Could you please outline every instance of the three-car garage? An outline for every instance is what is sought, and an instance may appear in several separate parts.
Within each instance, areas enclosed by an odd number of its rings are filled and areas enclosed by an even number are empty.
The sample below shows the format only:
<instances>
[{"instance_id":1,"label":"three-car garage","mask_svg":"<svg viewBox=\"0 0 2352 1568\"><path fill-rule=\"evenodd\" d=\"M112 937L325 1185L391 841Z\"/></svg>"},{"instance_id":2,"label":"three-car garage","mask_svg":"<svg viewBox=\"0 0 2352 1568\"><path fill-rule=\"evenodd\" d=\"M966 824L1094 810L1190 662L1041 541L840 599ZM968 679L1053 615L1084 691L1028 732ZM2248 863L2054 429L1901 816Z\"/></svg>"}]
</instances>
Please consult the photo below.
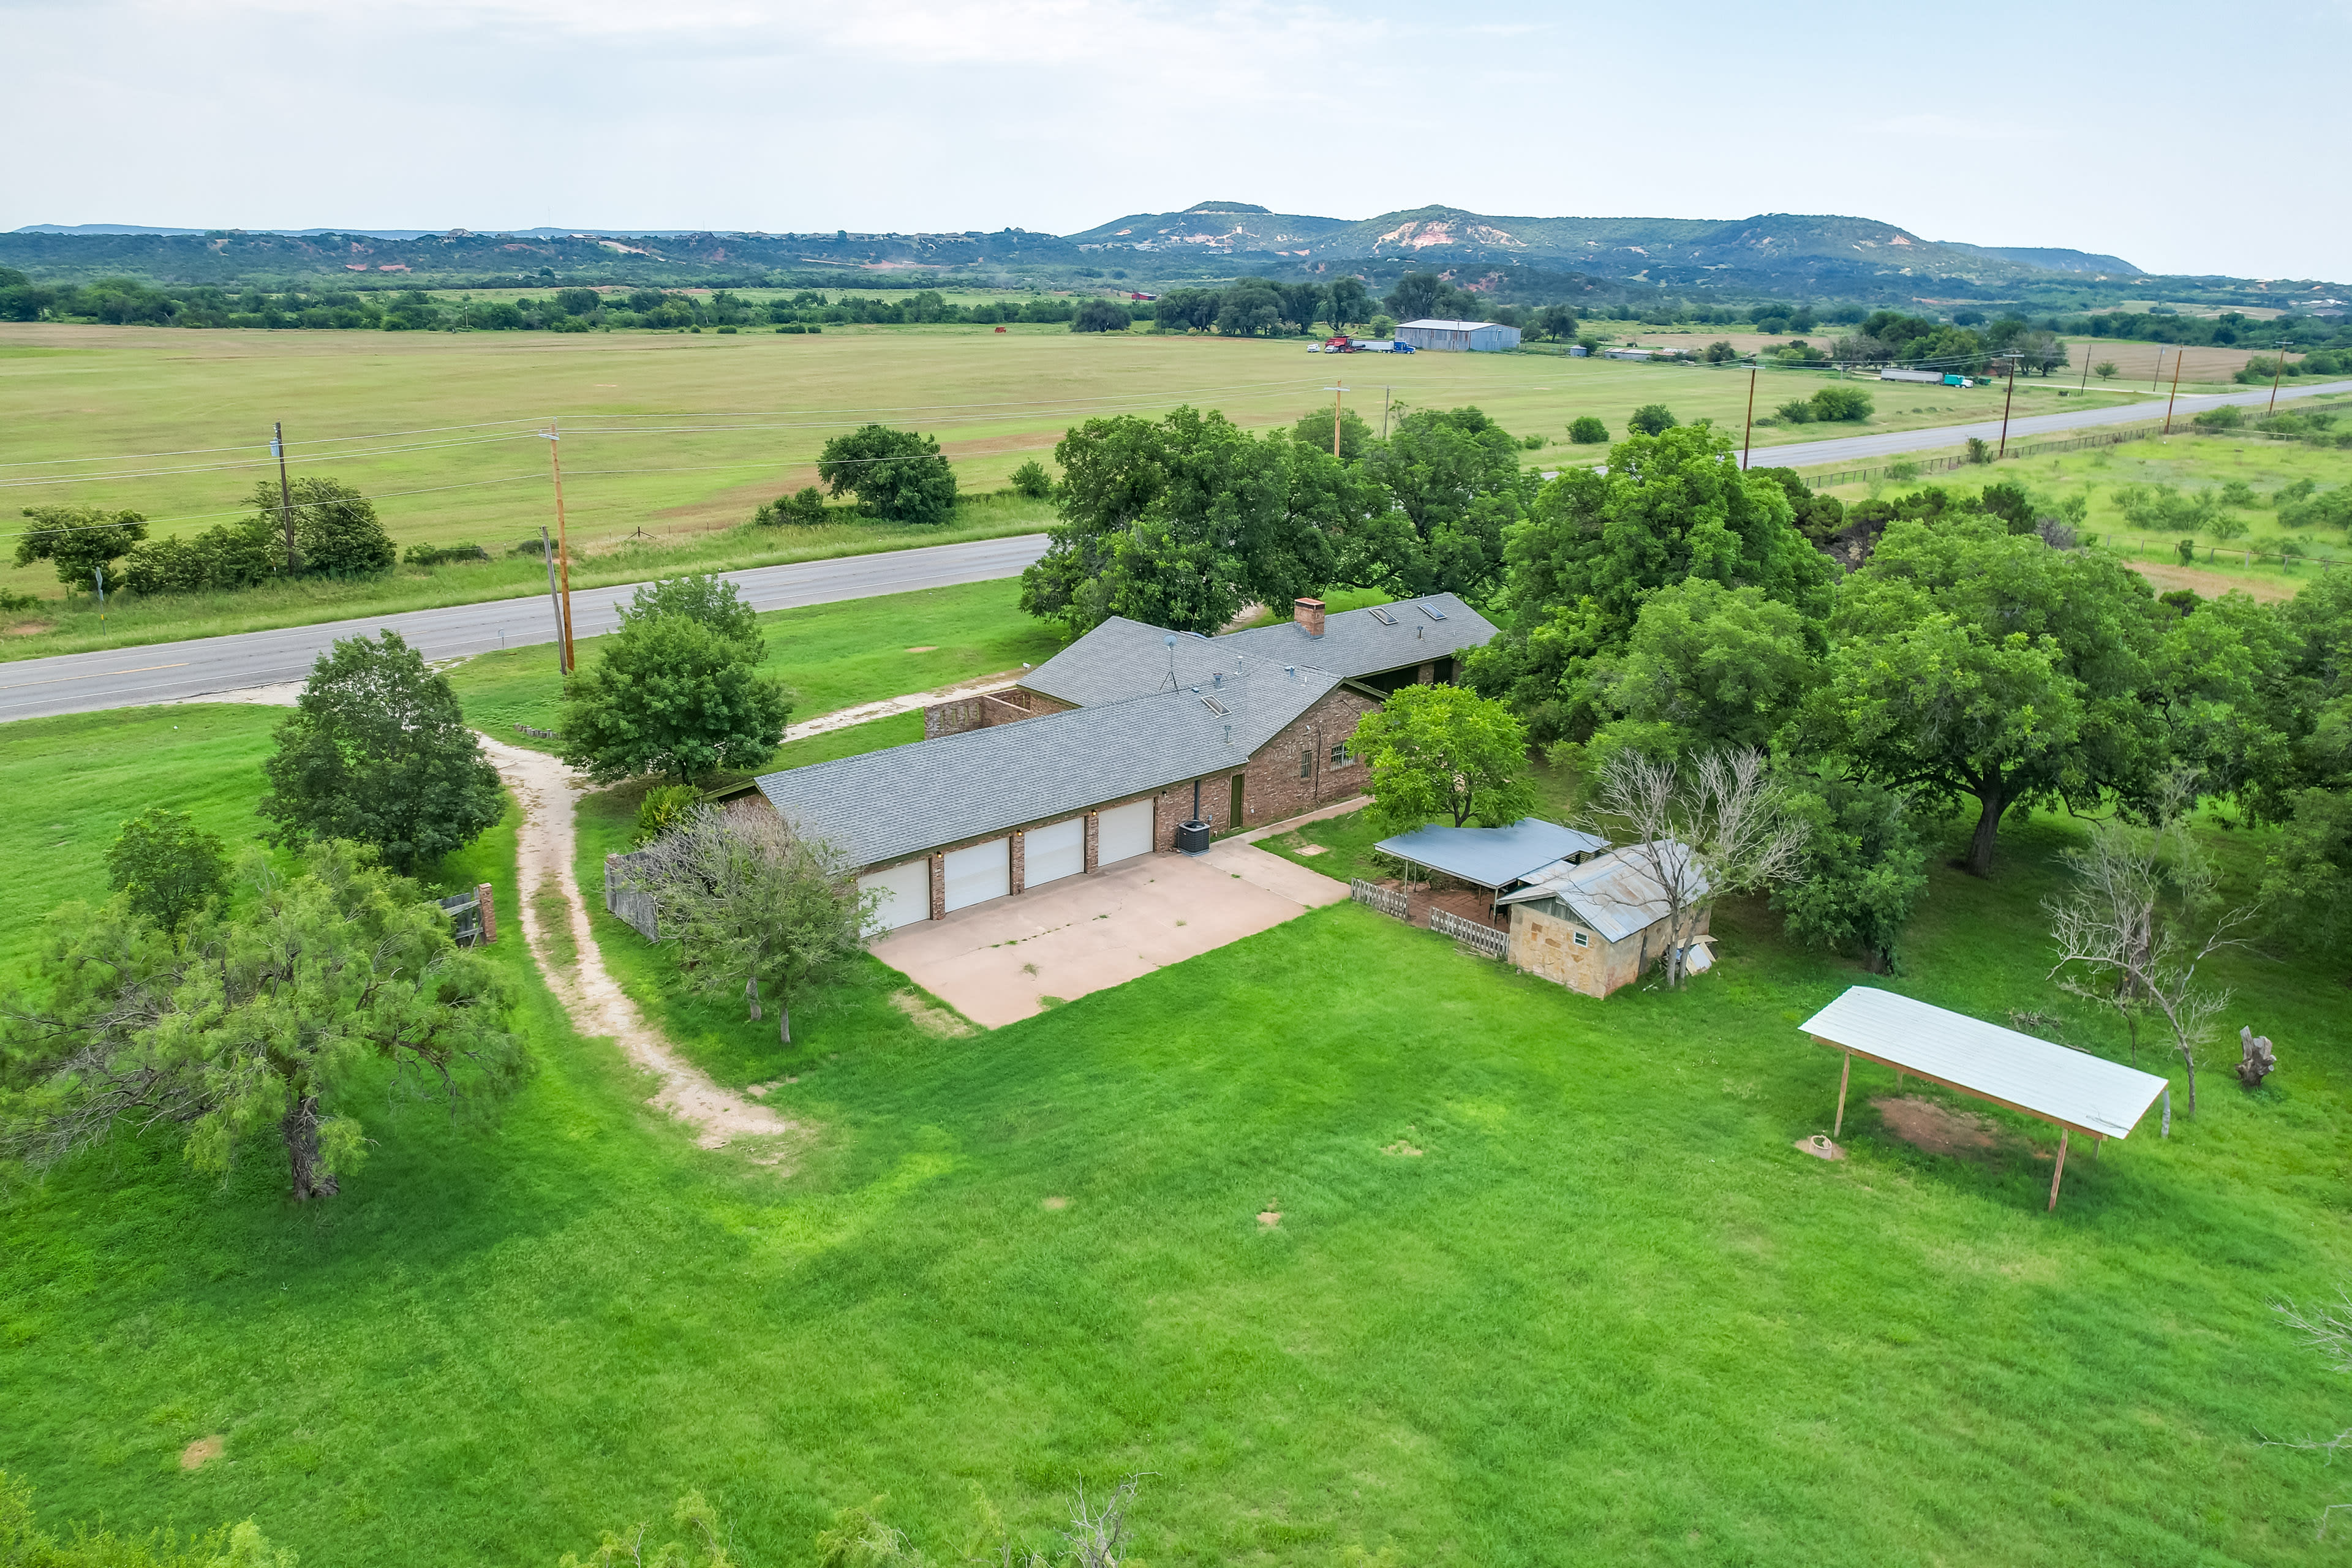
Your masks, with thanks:
<instances>
[{"instance_id":1,"label":"three-car garage","mask_svg":"<svg viewBox=\"0 0 2352 1568\"><path fill-rule=\"evenodd\" d=\"M950 913L1013 893L1013 838L1011 835L948 851L940 858L943 912ZM1087 816L1079 815L1034 827L1022 834L1022 891L1032 889L1087 872ZM859 889L880 894L868 929L876 932L893 931L930 918L930 858L926 856L873 871L858 878ZM1151 853L1154 837L1153 802L1148 797L1097 813L1097 868Z\"/></svg>"}]
</instances>

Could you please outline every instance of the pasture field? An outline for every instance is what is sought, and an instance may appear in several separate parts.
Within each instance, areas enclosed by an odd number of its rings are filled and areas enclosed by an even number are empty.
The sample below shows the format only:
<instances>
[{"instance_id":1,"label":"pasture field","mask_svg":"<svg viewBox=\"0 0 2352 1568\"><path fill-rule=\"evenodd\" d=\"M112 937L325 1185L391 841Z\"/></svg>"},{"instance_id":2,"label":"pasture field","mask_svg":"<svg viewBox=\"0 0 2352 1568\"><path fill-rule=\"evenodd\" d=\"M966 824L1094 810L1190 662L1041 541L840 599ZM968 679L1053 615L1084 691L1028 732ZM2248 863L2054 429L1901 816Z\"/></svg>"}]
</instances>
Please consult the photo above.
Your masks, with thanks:
<instances>
[{"instance_id":1,"label":"pasture field","mask_svg":"<svg viewBox=\"0 0 2352 1568\"><path fill-rule=\"evenodd\" d=\"M2077 494L2089 498L2084 528L2105 548L2134 563L2162 588L2191 587L2209 595L2236 586L2264 599L2290 596L2316 573L2352 565L2352 542L2338 529L2283 527L2273 498L2282 488L2306 479L2326 491L2352 483L2352 450L2264 438L2247 431L2199 434L2183 420L2172 436L1925 475L1914 481L1878 480L1835 485L1825 491L1851 504L1873 497L1896 497L1932 483L1970 491L1995 482L2015 482L2054 502ZM2234 483L2246 485L2255 502L2227 510L2244 531L2226 537L2212 532L2147 529L2126 516L2118 494L2125 486L2170 484L2186 495ZM2297 402L2297 412L2352 412L2352 398L2331 397ZM2185 536L2196 539L2195 563L2182 562L2178 542ZM2283 546L2303 552L2294 558Z\"/></svg>"},{"instance_id":2,"label":"pasture field","mask_svg":"<svg viewBox=\"0 0 2352 1568\"><path fill-rule=\"evenodd\" d=\"M962 1559L983 1499L1032 1542L1059 1521L1068 1488L1145 1471L1133 1561L1156 1564L1521 1563L2304 1563L2344 1479L2315 1454L2263 1443L2338 1431L2344 1394L2269 1310L2327 1298L2352 1270L2341 1128L2352 1086L2339 960L2228 959L2243 1016L2279 1041L2282 1070L2253 1096L2209 1069L2199 1115L2071 1163L2063 1206L2046 1215L2047 1130L1992 1110L1950 1154L1895 1136L1887 1074L1858 1068L1844 1163L1823 1164L1790 1146L1827 1123L1837 1065L1794 1026L1859 973L1785 942L1761 909L1724 909L1720 968L1685 992L1578 998L1346 903L1001 1031L952 1034L872 962L797 1012L798 1047L678 986L672 963L602 914L594 931L622 982L723 1083L758 1083L813 1132L789 1173L700 1150L653 1111L609 1043L574 1037L510 935L489 952L513 982L541 1072L489 1127L365 1093L352 1102L377 1144L339 1199L295 1209L265 1148L223 1185L192 1176L163 1141L132 1141L7 1195L0 1213L0 1468L34 1485L42 1516L136 1529L249 1517L310 1563L541 1565L703 1489L753 1568L807 1563L834 1510L870 1501L941 1562ZM30 904L91 879L100 827L168 793L224 825L248 812L271 712L186 706L0 728L0 773L39 805L4 829L15 861L45 866ZM1990 882L1937 869L1892 988L1989 1017L2055 1011L2095 1049L2116 1045L2045 984L2037 908L2077 826L2045 816L2011 827ZM444 868L515 905L510 824ZM619 798L586 811L583 863L626 821ZM2242 832L2217 843L2240 879L2263 847ZM220 1436L222 1458L184 1471L181 1450Z\"/></svg>"},{"instance_id":3,"label":"pasture field","mask_svg":"<svg viewBox=\"0 0 2352 1568\"><path fill-rule=\"evenodd\" d=\"M69 502L142 511L158 534L197 530L236 514L257 483L277 479L267 447L273 420L285 422L295 473L332 475L371 494L399 545L478 543L499 555L554 521L545 429L559 422L572 540L600 572L607 556L652 544L743 565L788 547L772 530L738 531L760 503L814 480L814 458L827 437L872 420L936 434L967 491L991 491L1087 416L1123 413L1155 416L1181 403L1217 408L1253 428L1287 423L1328 401L1335 376L1352 387L1349 404L1378 423L1383 397L1406 405L1478 405L1516 433L1549 438L1529 465L1601 458L1604 449L1565 445L1567 422L1594 413L1618 437L1632 408L1654 402L1738 429L1748 400L1745 373L1531 353L1307 356L1303 342L1070 332L1061 326L843 327L814 335L624 332L580 334L202 331L35 324L0 326L0 420L11 432L0 497L10 508ZM529 591L527 563L505 562L396 574L383 584L297 585L282 606L251 594L252 613L279 624L368 609ZM1998 412L1993 388L1935 397L1933 412L1895 413L1896 397L1873 387L1881 409L1868 429L1918 427ZM1812 390L1822 373L1776 372L1759 393L1758 412ZM0 570L0 586L55 598L63 591L47 563ZM2021 411L2079 405L2037 380L2019 385ZM1759 446L1859 427L1808 426L1759 430ZM195 603L152 612L192 621L236 615L232 605ZM337 607L313 616L307 603L324 596Z\"/></svg>"}]
</instances>

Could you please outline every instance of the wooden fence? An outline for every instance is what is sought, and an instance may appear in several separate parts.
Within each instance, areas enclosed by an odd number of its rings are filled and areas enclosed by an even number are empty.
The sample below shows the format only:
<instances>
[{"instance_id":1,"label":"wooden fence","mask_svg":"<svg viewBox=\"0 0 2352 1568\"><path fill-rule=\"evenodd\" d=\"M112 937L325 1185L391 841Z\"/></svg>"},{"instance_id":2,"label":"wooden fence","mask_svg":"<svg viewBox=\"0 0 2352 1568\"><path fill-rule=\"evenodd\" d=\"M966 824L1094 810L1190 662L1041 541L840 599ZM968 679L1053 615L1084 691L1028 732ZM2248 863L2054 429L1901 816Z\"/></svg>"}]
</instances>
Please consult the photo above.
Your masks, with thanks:
<instances>
[{"instance_id":1,"label":"wooden fence","mask_svg":"<svg viewBox=\"0 0 2352 1568\"><path fill-rule=\"evenodd\" d=\"M658 941L656 904L651 895L624 885L642 858L638 854L609 855L605 858L604 900L607 910L614 914L649 941Z\"/></svg>"},{"instance_id":2,"label":"wooden fence","mask_svg":"<svg viewBox=\"0 0 2352 1568\"><path fill-rule=\"evenodd\" d=\"M1434 933L1449 937L1484 955L1499 961L1504 958L1507 950L1507 933L1483 923L1466 919L1442 909L1432 909L1429 928Z\"/></svg>"},{"instance_id":3,"label":"wooden fence","mask_svg":"<svg viewBox=\"0 0 2352 1568\"><path fill-rule=\"evenodd\" d=\"M451 937L460 946L485 945L496 941L496 924L493 890L488 883L478 884L472 892L438 899L438 906L451 920Z\"/></svg>"},{"instance_id":4,"label":"wooden fence","mask_svg":"<svg viewBox=\"0 0 2352 1568\"><path fill-rule=\"evenodd\" d=\"M1401 920L1409 919L1409 899L1402 891L1382 888L1376 884L1360 879L1350 880L1350 893L1355 901L1366 904L1379 911Z\"/></svg>"}]
</instances>

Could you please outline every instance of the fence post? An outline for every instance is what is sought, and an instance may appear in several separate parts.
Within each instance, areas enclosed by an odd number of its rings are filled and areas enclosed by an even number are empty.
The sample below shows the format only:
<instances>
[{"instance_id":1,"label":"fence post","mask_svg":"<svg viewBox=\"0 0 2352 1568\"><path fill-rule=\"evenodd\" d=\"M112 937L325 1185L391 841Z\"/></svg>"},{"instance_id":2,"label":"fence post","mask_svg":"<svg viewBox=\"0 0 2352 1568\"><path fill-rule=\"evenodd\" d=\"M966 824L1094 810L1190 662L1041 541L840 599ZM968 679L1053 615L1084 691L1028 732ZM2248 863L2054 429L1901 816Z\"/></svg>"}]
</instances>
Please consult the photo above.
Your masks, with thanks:
<instances>
[{"instance_id":1,"label":"fence post","mask_svg":"<svg viewBox=\"0 0 2352 1568\"><path fill-rule=\"evenodd\" d=\"M479 942L483 946L494 943L497 935L494 907L494 891L491 884L486 882L478 885L476 894L478 915Z\"/></svg>"}]
</instances>

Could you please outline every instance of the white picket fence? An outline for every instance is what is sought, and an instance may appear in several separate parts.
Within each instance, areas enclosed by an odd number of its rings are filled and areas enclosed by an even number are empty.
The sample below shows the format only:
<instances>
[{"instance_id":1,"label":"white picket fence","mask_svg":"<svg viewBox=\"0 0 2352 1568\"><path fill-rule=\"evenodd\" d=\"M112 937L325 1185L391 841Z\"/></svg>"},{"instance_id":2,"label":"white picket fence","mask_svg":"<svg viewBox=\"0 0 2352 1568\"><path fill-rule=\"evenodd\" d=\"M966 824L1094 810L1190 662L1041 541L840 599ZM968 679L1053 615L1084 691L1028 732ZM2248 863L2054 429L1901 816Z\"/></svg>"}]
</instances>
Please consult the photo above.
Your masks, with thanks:
<instances>
[{"instance_id":1,"label":"white picket fence","mask_svg":"<svg viewBox=\"0 0 2352 1568\"><path fill-rule=\"evenodd\" d=\"M1406 894L1398 890L1382 888L1374 883L1356 878L1350 881L1350 892L1354 900L1367 905L1383 913L1403 921L1409 917L1409 901Z\"/></svg>"},{"instance_id":2,"label":"white picket fence","mask_svg":"<svg viewBox=\"0 0 2352 1568\"><path fill-rule=\"evenodd\" d=\"M1500 961L1505 957L1507 948L1507 934L1480 922L1471 921L1440 909L1431 910L1430 930L1434 933L1448 936L1486 956Z\"/></svg>"}]
</instances>

